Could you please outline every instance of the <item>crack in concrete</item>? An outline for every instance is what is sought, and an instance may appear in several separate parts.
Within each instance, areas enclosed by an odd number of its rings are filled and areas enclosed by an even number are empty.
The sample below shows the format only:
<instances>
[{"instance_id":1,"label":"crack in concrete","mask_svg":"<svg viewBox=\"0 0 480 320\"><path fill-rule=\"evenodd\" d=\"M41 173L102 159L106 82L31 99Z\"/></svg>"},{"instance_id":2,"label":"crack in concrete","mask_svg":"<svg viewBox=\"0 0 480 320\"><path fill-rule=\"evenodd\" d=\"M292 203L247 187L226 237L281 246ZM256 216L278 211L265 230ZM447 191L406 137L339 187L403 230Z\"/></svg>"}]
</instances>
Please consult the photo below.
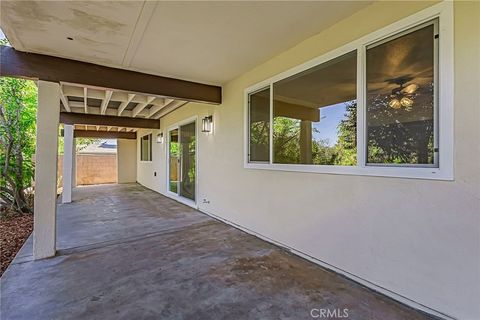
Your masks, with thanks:
<instances>
[{"instance_id":1,"label":"crack in concrete","mask_svg":"<svg viewBox=\"0 0 480 320\"><path fill-rule=\"evenodd\" d=\"M64 256L96 249L118 245L123 244L130 243L154 237L167 235L188 229L199 229L218 223L214 221L208 221L194 224L175 228L166 229L161 231L148 233L136 236L129 237L105 241L87 245L57 250L56 252L56 256Z\"/></svg>"}]
</instances>

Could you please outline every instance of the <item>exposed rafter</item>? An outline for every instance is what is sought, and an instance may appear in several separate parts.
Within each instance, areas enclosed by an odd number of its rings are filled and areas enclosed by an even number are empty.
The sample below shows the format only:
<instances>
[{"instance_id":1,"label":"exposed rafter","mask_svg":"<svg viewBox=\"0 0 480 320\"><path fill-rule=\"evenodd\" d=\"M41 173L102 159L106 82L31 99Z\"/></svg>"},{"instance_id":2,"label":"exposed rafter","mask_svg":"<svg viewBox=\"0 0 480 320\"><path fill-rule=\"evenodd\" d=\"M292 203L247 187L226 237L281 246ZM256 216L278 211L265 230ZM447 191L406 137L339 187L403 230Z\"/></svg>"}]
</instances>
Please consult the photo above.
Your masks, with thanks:
<instances>
[{"instance_id":1,"label":"exposed rafter","mask_svg":"<svg viewBox=\"0 0 480 320\"><path fill-rule=\"evenodd\" d=\"M64 107L67 110L65 111L71 112L71 107L70 109L69 103L63 92L63 86L61 86L60 89L60 98Z\"/></svg>"},{"instance_id":2,"label":"exposed rafter","mask_svg":"<svg viewBox=\"0 0 480 320\"><path fill-rule=\"evenodd\" d=\"M163 108L163 109L154 116L153 117L154 119L158 119L179 108L187 103L188 102L176 100L175 101L169 104L168 107Z\"/></svg>"},{"instance_id":3,"label":"exposed rafter","mask_svg":"<svg viewBox=\"0 0 480 320\"><path fill-rule=\"evenodd\" d=\"M138 115L145 107L153 101L156 97L148 97L145 103L140 103L133 109L132 116L134 117Z\"/></svg>"},{"instance_id":4,"label":"exposed rafter","mask_svg":"<svg viewBox=\"0 0 480 320\"><path fill-rule=\"evenodd\" d=\"M111 98L113 91L109 90L106 90L105 93L105 97L103 101L100 109L100 112L103 116L105 113Z\"/></svg>"},{"instance_id":5,"label":"exposed rafter","mask_svg":"<svg viewBox=\"0 0 480 320\"><path fill-rule=\"evenodd\" d=\"M84 87L84 112L87 113L88 113L87 101L88 93L88 88L86 87Z\"/></svg>"},{"instance_id":6,"label":"exposed rafter","mask_svg":"<svg viewBox=\"0 0 480 320\"><path fill-rule=\"evenodd\" d=\"M161 110L166 107L168 107L169 104L174 102L176 100L170 99L164 99L164 101L163 105L156 105L152 106L148 113L147 118L150 118L155 114Z\"/></svg>"},{"instance_id":7,"label":"exposed rafter","mask_svg":"<svg viewBox=\"0 0 480 320\"><path fill-rule=\"evenodd\" d=\"M166 110L170 112L179 106L183 105L187 102L183 100L177 100L165 97L148 96L140 94L131 93L100 88L83 86L78 84L62 83L62 88L65 99L69 107L69 112L87 114L132 117L152 119L158 119ZM133 104L133 109L128 107Z\"/></svg>"},{"instance_id":8,"label":"exposed rafter","mask_svg":"<svg viewBox=\"0 0 480 320\"><path fill-rule=\"evenodd\" d=\"M118 116L121 116L122 114L122 113L128 105L133 99L135 96L135 94L128 94L128 96L127 100L122 102L119 107L118 110Z\"/></svg>"}]
</instances>

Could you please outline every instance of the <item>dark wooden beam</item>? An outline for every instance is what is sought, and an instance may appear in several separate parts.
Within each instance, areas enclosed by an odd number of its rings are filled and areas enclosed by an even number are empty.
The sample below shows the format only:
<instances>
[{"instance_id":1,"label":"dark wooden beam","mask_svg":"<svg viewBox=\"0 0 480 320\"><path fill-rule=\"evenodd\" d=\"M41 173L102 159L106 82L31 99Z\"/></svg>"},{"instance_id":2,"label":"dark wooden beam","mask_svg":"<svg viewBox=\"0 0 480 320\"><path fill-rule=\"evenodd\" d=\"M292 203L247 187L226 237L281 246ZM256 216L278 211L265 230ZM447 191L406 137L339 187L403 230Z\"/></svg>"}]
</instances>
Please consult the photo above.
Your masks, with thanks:
<instances>
[{"instance_id":1,"label":"dark wooden beam","mask_svg":"<svg viewBox=\"0 0 480 320\"><path fill-rule=\"evenodd\" d=\"M66 82L141 93L164 96L182 100L219 104L222 102L222 87L171 78L104 66L73 60L33 53L20 52L11 47L1 45L0 56L0 76L27 78L56 82Z\"/></svg>"},{"instance_id":2,"label":"dark wooden beam","mask_svg":"<svg viewBox=\"0 0 480 320\"><path fill-rule=\"evenodd\" d=\"M128 117L123 117L102 115L98 115L77 113L61 112L60 115L60 123L69 124L90 125L109 126L124 127L135 128L160 129L160 121L157 119L148 119Z\"/></svg>"},{"instance_id":3,"label":"dark wooden beam","mask_svg":"<svg viewBox=\"0 0 480 320\"><path fill-rule=\"evenodd\" d=\"M136 132L126 132L106 131L84 130L74 130L74 137L92 138L113 139L136 139L137 135L136 136Z\"/></svg>"}]
</instances>

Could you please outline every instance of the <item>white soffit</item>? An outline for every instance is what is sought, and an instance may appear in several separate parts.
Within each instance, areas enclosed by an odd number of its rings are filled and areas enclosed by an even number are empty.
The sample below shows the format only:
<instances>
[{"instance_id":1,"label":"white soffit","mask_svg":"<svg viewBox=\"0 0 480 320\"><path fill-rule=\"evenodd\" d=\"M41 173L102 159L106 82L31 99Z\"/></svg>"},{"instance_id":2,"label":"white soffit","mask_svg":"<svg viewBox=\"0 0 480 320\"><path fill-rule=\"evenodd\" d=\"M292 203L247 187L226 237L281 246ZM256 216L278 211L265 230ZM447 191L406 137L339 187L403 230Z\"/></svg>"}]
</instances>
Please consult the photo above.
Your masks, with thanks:
<instances>
[{"instance_id":1,"label":"white soffit","mask_svg":"<svg viewBox=\"0 0 480 320\"><path fill-rule=\"evenodd\" d=\"M96 1L1 1L1 27L9 40L17 50L47 54L148 73L214 84L223 84L307 38L316 34L368 5L372 1L326 1L310 2L306 1L272 2L149 2L120 1L116 2Z\"/></svg>"}]
</instances>

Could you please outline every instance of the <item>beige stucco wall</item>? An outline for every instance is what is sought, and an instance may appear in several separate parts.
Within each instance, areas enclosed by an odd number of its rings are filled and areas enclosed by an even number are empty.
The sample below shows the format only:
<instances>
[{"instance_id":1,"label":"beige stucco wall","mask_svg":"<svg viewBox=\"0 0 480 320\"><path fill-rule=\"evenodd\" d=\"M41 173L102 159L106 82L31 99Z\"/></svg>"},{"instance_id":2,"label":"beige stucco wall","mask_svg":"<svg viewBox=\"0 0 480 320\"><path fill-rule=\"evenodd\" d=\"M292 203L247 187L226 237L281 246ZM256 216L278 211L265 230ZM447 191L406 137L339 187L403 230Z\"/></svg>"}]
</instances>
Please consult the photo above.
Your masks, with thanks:
<instances>
[{"instance_id":1,"label":"beige stucco wall","mask_svg":"<svg viewBox=\"0 0 480 320\"><path fill-rule=\"evenodd\" d=\"M161 122L162 131L176 122L195 115L200 119L209 114L214 114L215 133L210 135L200 133L198 148L199 165L198 170L199 192L197 197L200 210L211 213L301 252L348 273L357 280L361 278L377 289L382 288L411 300L405 302L414 305L413 301L451 316L463 319L480 319L480 216L480 145L478 141L480 134L480 36L480 2L455 2L455 181L444 181L288 172L245 169L243 164L244 108L243 94L245 88L331 50L429 6L426 2L390 2L374 4L259 66L224 86L224 103L219 106L192 103L166 116ZM137 161L137 180L146 186L162 193L166 192L166 144L153 143L153 161L149 163ZM139 136L152 131L140 130Z\"/></svg>"},{"instance_id":2,"label":"beige stucco wall","mask_svg":"<svg viewBox=\"0 0 480 320\"><path fill-rule=\"evenodd\" d=\"M117 183L124 183L135 182L137 177L137 173L136 154L136 140L121 139L117 139Z\"/></svg>"}]
</instances>

